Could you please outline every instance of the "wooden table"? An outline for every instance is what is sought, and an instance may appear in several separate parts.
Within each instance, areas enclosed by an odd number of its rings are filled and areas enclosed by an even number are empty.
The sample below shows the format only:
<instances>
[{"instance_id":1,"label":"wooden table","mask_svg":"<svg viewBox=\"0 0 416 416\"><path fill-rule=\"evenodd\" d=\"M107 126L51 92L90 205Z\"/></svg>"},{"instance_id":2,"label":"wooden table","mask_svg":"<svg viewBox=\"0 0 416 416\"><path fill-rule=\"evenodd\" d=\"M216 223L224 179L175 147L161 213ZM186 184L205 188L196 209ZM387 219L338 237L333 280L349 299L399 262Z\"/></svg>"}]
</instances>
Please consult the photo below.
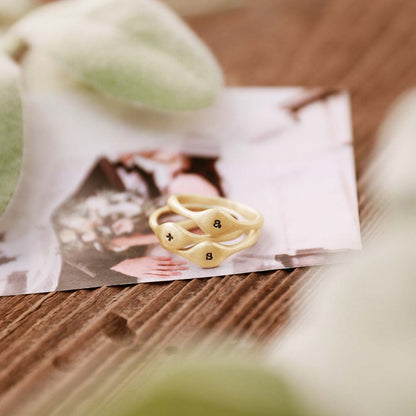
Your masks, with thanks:
<instances>
[{"instance_id":1,"label":"wooden table","mask_svg":"<svg viewBox=\"0 0 416 416\"><path fill-rule=\"evenodd\" d=\"M0 415L27 414L36 411L48 416L59 405L68 410L75 402L85 409L92 404L88 399L94 379L107 377L108 372L116 363L119 369L140 367L149 354L170 355L197 340L204 343L216 335L229 336L266 342L286 324L289 312L303 303L295 294L306 285L312 291L321 269L312 268L151 284L1 298L0 305ZM361 219L365 239L376 226L377 214L365 191L365 174L378 127L386 111L396 97L416 82L416 3L412 0L253 0L251 7L188 19L190 24L213 49L224 69L228 85L261 86L299 85L312 86L341 86L351 90Z\"/></svg>"}]
</instances>

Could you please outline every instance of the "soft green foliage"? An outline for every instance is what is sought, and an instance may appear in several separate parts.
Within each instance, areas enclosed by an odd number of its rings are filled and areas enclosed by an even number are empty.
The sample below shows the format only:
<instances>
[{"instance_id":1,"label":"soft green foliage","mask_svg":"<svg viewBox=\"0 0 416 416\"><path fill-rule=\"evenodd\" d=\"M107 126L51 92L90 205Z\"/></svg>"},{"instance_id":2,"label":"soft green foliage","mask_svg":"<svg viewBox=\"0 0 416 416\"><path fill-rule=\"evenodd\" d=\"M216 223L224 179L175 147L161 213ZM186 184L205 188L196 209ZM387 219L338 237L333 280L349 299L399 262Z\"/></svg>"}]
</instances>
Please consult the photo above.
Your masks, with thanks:
<instances>
[{"instance_id":1,"label":"soft green foliage","mask_svg":"<svg viewBox=\"0 0 416 416\"><path fill-rule=\"evenodd\" d=\"M40 8L27 16L12 28L9 34L9 46L11 53L24 42L36 48L40 48L61 62L85 82L105 94L127 101L157 109L176 110L189 110L202 108L211 105L222 86L222 74L212 54L172 11L162 4L154 0L68 0Z\"/></svg>"},{"instance_id":2,"label":"soft green foliage","mask_svg":"<svg viewBox=\"0 0 416 416\"><path fill-rule=\"evenodd\" d=\"M18 181L21 165L23 142L23 126L22 107L18 83L19 70L17 66L4 55L0 55L0 215L3 213L14 191Z\"/></svg>"},{"instance_id":3,"label":"soft green foliage","mask_svg":"<svg viewBox=\"0 0 416 416\"><path fill-rule=\"evenodd\" d=\"M241 362L216 362L209 359L203 362L197 362L178 365L172 368L166 367L162 368L164 374L157 378L143 394L142 388L132 386L114 399L113 404L108 410L108 415L117 416L196 416L298 416L302 414L295 399L283 380L271 372L263 369L253 363ZM100 410L100 416L104 415Z\"/></svg>"}]
</instances>

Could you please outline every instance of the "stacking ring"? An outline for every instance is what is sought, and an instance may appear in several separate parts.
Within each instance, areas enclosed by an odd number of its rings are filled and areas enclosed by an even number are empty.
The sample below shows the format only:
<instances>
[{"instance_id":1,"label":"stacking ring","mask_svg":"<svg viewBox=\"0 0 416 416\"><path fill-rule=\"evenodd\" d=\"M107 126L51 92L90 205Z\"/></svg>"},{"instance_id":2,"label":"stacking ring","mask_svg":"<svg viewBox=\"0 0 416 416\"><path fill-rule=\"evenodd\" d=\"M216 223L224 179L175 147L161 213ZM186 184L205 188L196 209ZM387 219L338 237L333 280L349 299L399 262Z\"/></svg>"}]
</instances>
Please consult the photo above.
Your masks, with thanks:
<instances>
[{"instance_id":1,"label":"stacking ring","mask_svg":"<svg viewBox=\"0 0 416 416\"><path fill-rule=\"evenodd\" d=\"M169 198L167 203L173 212L193 220L198 226L203 231L207 234L215 236L225 235L237 230L244 230L261 229L263 225L263 217L258 211L244 204L226 199L226 198L196 195L174 195ZM200 212L196 212L186 207L186 204L221 207L242 214L246 220L239 220L229 213L217 208L209 208Z\"/></svg>"},{"instance_id":2,"label":"stacking ring","mask_svg":"<svg viewBox=\"0 0 416 416\"><path fill-rule=\"evenodd\" d=\"M205 241L212 241L217 242L233 240L244 234L244 231L238 230L223 236L213 236L197 234L187 230L194 228L199 228L193 220L188 220L177 222L166 222L159 225L159 218L164 215L173 212L167 205L154 211L149 218L149 224L163 247L169 250L183 249L189 246Z\"/></svg>"},{"instance_id":3,"label":"stacking ring","mask_svg":"<svg viewBox=\"0 0 416 416\"><path fill-rule=\"evenodd\" d=\"M149 224L156 235L161 245L170 252L177 254L204 268L211 268L219 266L228 257L256 243L263 225L263 216L253 208L237 202L217 197L208 197L197 195L175 195L168 198L167 205L154 211L149 218ZM189 218L183 221L159 223L160 217L170 213L176 214ZM198 228L206 234L199 234L189 231L194 228ZM233 241L245 234L245 238L237 242ZM231 244L222 244L227 242Z\"/></svg>"},{"instance_id":4,"label":"stacking ring","mask_svg":"<svg viewBox=\"0 0 416 416\"><path fill-rule=\"evenodd\" d=\"M251 230L243 241L231 245L227 245L211 241L204 241L187 249L181 250L172 250L172 252L177 254L204 268L213 268L218 266L230 256L252 245L257 241L260 231L258 230Z\"/></svg>"}]
</instances>

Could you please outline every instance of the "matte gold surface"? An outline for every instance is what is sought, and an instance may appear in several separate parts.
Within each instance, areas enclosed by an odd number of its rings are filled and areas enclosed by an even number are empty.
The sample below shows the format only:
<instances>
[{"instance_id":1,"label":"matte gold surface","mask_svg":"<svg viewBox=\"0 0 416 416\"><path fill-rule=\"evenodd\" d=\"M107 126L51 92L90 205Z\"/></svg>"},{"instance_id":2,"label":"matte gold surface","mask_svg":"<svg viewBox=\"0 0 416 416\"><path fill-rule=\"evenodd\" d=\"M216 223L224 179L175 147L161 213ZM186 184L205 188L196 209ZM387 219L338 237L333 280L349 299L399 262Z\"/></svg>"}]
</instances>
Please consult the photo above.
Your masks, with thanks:
<instances>
[{"instance_id":1,"label":"matte gold surface","mask_svg":"<svg viewBox=\"0 0 416 416\"><path fill-rule=\"evenodd\" d=\"M263 217L259 212L241 203L223 198L209 197L198 195L176 195L168 198L167 206L156 210L150 215L149 224L163 247L172 253L177 254L189 260L202 268L215 268L230 256L255 244L259 236L261 227L263 223ZM187 217L202 230L209 230L208 234L203 235L190 232L179 223L167 222L159 225L159 217L171 212ZM229 245L222 244L218 242L231 242L243 234L247 234L243 240ZM238 220L237 216L243 215L248 220ZM227 213L224 208L231 210Z\"/></svg>"},{"instance_id":2,"label":"matte gold surface","mask_svg":"<svg viewBox=\"0 0 416 416\"><path fill-rule=\"evenodd\" d=\"M210 197L198 195L173 195L168 198L167 204L172 211L193 220L203 232L213 236L219 236L240 230L244 230L249 231L253 229L261 229L263 225L263 218L260 212L242 203L224 198L216 197ZM201 211L194 211L186 207L187 204L202 205L208 206L211 208ZM226 208L243 215L246 220L239 220L232 215L221 208Z\"/></svg>"},{"instance_id":3,"label":"matte gold surface","mask_svg":"<svg viewBox=\"0 0 416 416\"><path fill-rule=\"evenodd\" d=\"M175 223L171 221L159 224L159 217L173 212L169 207L165 206L154 211L149 218L149 224L153 231L156 235L161 245L169 251L173 251L179 249L183 249L189 246L205 241L221 242L234 240L242 235L244 231L237 230L230 233L217 236L212 236L204 234L199 234L189 231L189 229L198 227L193 220L188 220Z\"/></svg>"}]
</instances>

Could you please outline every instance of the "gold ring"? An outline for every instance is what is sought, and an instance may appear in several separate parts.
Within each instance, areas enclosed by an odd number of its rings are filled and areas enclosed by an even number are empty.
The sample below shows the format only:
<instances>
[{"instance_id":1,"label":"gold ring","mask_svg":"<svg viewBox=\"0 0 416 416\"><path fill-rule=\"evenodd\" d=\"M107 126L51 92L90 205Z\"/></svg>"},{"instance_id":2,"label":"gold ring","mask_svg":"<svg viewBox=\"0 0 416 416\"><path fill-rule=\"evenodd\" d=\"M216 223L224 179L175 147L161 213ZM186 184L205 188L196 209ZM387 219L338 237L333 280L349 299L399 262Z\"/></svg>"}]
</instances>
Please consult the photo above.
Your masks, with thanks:
<instances>
[{"instance_id":1,"label":"gold ring","mask_svg":"<svg viewBox=\"0 0 416 416\"><path fill-rule=\"evenodd\" d=\"M195 234L186 229L197 226L193 220L187 220L175 223L170 222L159 224L158 219L162 214L172 212L169 207L165 206L156 210L150 217L149 223L162 246L171 252L179 255L204 268L211 268L216 267L231 255L251 246L257 241L260 230L250 230L245 239L235 244L229 245L222 244L216 241L226 241L226 239L232 240L247 232L243 230L238 230L227 235L223 236L212 236Z\"/></svg>"},{"instance_id":2,"label":"gold ring","mask_svg":"<svg viewBox=\"0 0 416 416\"><path fill-rule=\"evenodd\" d=\"M225 235L217 236L213 236L197 234L189 231L188 230L192 228L197 228L197 226L193 220L188 220L177 222L166 222L159 225L159 218L164 215L173 211L167 206L165 206L154 211L149 218L149 225L157 237L161 245L168 250L184 249L189 246L205 241L212 241L217 242L234 240L244 234L244 230L237 230Z\"/></svg>"},{"instance_id":3,"label":"gold ring","mask_svg":"<svg viewBox=\"0 0 416 416\"><path fill-rule=\"evenodd\" d=\"M216 236L226 235L239 230L258 230L262 228L264 220L260 212L242 203L219 197L212 197L197 195L173 195L168 198L167 204L172 211L178 214L193 220L203 232L209 235ZM230 213L216 207L225 208L243 215L245 219L238 219ZM207 209L197 212L189 208L185 205L195 205L208 207Z\"/></svg>"},{"instance_id":4,"label":"gold ring","mask_svg":"<svg viewBox=\"0 0 416 416\"><path fill-rule=\"evenodd\" d=\"M255 244L260 234L260 230L250 230L248 233L246 238L240 242L232 245L227 245L211 241L203 241L189 248L181 250L173 250L173 252L187 259L203 268L213 268L218 266L230 256L238 252Z\"/></svg>"},{"instance_id":5,"label":"gold ring","mask_svg":"<svg viewBox=\"0 0 416 416\"><path fill-rule=\"evenodd\" d=\"M167 205L154 211L149 218L149 224L163 247L171 252L179 255L204 268L215 268L230 256L255 244L259 236L263 221L262 215L254 209L243 204L223 198L194 195L179 195L169 197ZM190 218L184 221L159 223L160 217L169 213L174 213ZM242 240L232 244L222 244L236 239L244 234L247 236ZM188 229L199 228L207 234L195 234ZM240 219L241 215L245 219Z\"/></svg>"}]
</instances>

